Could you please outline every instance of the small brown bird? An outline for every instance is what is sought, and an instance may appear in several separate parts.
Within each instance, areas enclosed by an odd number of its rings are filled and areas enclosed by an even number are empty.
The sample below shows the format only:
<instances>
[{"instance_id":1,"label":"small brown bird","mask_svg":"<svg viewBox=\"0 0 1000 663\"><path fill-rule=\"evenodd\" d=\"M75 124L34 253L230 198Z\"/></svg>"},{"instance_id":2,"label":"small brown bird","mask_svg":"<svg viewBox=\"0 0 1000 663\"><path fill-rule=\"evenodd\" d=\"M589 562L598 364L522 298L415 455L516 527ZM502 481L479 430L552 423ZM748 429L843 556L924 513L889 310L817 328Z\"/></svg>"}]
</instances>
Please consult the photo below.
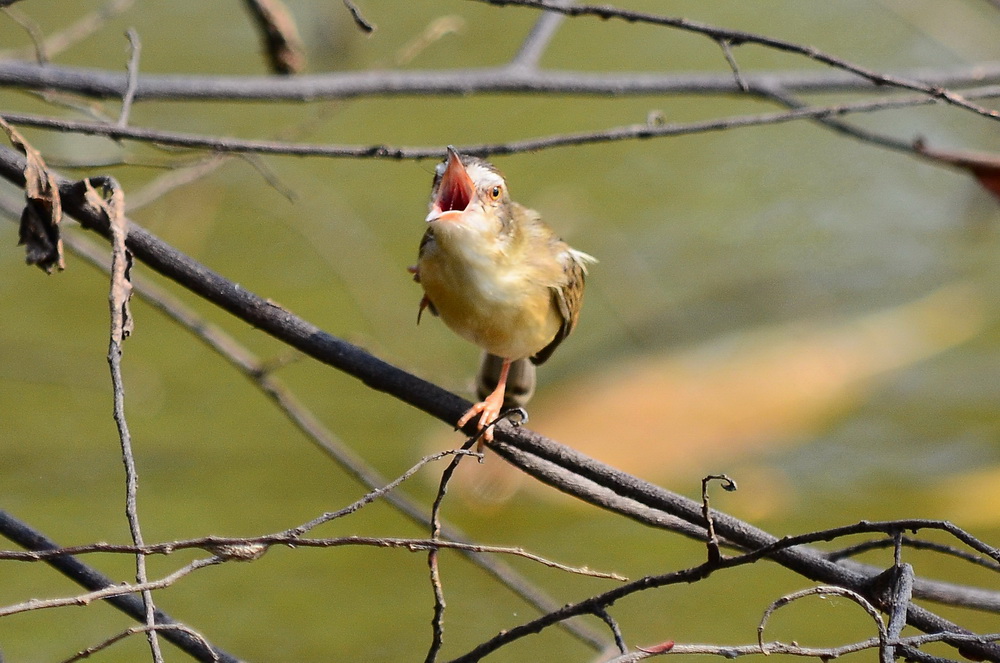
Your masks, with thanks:
<instances>
[{"instance_id":1,"label":"small brown bird","mask_svg":"<svg viewBox=\"0 0 1000 663\"><path fill-rule=\"evenodd\" d=\"M544 362L575 327L581 308L587 264L597 260L568 246L540 219L537 213L511 200L505 180L496 168L482 159L459 154L449 146L447 159L436 168L429 213L426 218L429 225L420 243L418 265L410 269L424 290L417 321L426 307L456 333L485 350L483 370L500 365L495 388L456 422L459 428L479 414L478 427L485 440L493 440L490 426L498 417L504 404L506 387L512 364L527 359L536 365ZM530 397L531 386L520 388ZM479 376L481 385L490 378Z\"/></svg>"}]
</instances>

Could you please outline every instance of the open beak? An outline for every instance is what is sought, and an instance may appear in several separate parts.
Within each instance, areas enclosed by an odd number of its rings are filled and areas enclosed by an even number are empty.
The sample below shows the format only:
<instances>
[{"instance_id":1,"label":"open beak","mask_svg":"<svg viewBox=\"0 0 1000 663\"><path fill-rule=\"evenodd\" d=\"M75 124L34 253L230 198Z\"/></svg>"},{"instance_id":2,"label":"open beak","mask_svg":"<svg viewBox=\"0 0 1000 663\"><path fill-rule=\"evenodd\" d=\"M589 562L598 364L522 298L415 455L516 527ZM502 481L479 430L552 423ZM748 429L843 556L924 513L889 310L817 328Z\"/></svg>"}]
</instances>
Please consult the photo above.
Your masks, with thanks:
<instances>
[{"instance_id":1,"label":"open beak","mask_svg":"<svg viewBox=\"0 0 1000 663\"><path fill-rule=\"evenodd\" d=\"M475 185L461 161L460 157L453 147L448 146L448 158L432 202L430 212L426 218L428 222L452 216L457 216L466 210L472 200L475 190Z\"/></svg>"}]
</instances>

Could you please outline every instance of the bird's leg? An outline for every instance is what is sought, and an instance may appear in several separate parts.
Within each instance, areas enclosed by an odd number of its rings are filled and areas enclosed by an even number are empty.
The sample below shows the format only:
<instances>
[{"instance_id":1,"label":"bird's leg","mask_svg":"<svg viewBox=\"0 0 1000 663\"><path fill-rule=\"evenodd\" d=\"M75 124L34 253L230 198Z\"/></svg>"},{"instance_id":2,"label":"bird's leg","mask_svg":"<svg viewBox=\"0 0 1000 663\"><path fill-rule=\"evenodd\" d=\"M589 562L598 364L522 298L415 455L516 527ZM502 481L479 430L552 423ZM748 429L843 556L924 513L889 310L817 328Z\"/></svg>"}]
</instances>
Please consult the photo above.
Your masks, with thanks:
<instances>
[{"instance_id":1,"label":"bird's leg","mask_svg":"<svg viewBox=\"0 0 1000 663\"><path fill-rule=\"evenodd\" d=\"M483 432L477 447L477 451L482 452L484 441L493 441L492 427L485 428L499 417L503 405L506 383L512 361L504 358L496 388L484 400L474 405L464 413L457 423L457 428L461 428L474 417L480 413L477 429Z\"/></svg>"}]
</instances>

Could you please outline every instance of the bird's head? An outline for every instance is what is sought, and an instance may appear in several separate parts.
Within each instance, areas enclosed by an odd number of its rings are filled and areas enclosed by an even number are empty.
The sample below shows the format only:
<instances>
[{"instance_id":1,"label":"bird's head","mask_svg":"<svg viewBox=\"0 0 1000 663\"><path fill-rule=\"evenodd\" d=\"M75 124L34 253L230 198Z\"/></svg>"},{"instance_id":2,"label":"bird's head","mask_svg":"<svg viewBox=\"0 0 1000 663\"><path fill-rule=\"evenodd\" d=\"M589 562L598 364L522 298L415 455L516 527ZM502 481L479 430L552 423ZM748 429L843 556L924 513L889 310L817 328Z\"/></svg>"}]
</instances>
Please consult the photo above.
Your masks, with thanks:
<instances>
[{"instance_id":1,"label":"bird's head","mask_svg":"<svg viewBox=\"0 0 1000 663\"><path fill-rule=\"evenodd\" d=\"M504 178L494 166L479 158L459 154L449 145L447 158L436 167L429 212L426 221L469 226L477 229L498 232L504 229L509 223L511 203Z\"/></svg>"}]
</instances>

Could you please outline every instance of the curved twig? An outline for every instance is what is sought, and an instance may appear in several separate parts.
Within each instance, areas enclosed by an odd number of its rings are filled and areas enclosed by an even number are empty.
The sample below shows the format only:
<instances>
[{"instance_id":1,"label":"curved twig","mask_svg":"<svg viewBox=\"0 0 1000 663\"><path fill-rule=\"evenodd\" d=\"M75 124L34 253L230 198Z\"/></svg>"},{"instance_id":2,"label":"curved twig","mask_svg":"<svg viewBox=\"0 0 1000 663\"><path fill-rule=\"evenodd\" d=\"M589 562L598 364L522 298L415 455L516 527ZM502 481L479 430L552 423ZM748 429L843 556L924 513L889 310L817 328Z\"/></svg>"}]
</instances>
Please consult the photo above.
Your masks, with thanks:
<instances>
[{"instance_id":1,"label":"curved twig","mask_svg":"<svg viewBox=\"0 0 1000 663\"><path fill-rule=\"evenodd\" d=\"M765 629L771 615L777 610L799 599L809 596L818 595L822 597L826 595L836 595L845 597L860 605L875 623L878 630L878 639L881 647L885 646L888 637L885 622L877 608L857 592L839 586L819 586L802 590L781 597L770 604L763 614L758 626L758 643L761 653L766 654L763 637Z\"/></svg>"}]
</instances>

